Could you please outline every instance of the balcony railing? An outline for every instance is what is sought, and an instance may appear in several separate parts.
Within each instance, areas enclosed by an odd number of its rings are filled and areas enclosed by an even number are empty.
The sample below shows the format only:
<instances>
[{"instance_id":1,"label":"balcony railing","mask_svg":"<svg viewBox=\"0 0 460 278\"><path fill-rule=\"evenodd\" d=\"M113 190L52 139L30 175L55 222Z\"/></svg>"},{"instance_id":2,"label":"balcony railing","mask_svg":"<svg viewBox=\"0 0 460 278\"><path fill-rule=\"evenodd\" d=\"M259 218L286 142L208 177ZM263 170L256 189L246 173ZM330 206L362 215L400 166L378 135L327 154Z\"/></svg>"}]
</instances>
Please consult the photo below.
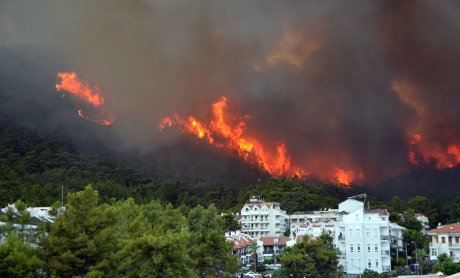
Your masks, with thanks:
<instances>
[{"instance_id":1,"label":"balcony railing","mask_svg":"<svg viewBox=\"0 0 460 278\"><path fill-rule=\"evenodd\" d=\"M338 240L341 241L345 241L345 239L346 239L344 235L342 235L338 237Z\"/></svg>"},{"instance_id":2,"label":"balcony railing","mask_svg":"<svg viewBox=\"0 0 460 278\"><path fill-rule=\"evenodd\" d=\"M389 236L381 236L381 241L388 241L389 240Z\"/></svg>"},{"instance_id":3,"label":"balcony railing","mask_svg":"<svg viewBox=\"0 0 460 278\"><path fill-rule=\"evenodd\" d=\"M382 256L389 256L390 255L389 251L381 251Z\"/></svg>"},{"instance_id":4,"label":"balcony railing","mask_svg":"<svg viewBox=\"0 0 460 278\"><path fill-rule=\"evenodd\" d=\"M390 272L391 271L391 267L389 266L383 266L382 268L383 272Z\"/></svg>"}]
</instances>

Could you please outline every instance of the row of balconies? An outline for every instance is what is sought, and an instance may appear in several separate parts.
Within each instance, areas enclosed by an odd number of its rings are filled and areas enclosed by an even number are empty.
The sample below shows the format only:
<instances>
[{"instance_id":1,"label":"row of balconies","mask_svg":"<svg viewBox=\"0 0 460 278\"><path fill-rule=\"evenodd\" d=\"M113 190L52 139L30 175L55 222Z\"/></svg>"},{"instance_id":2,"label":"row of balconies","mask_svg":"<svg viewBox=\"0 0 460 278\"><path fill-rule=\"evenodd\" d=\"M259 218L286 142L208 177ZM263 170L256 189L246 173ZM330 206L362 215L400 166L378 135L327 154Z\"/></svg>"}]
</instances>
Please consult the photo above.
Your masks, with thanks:
<instances>
[{"instance_id":1,"label":"row of balconies","mask_svg":"<svg viewBox=\"0 0 460 278\"><path fill-rule=\"evenodd\" d=\"M243 219L242 222L243 223L267 223L269 222L268 218L267 220L263 219L265 220L250 219L246 220L247 219Z\"/></svg>"},{"instance_id":2,"label":"row of balconies","mask_svg":"<svg viewBox=\"0 0 460 278\"><path fill-rule=\"evenodd\" d=\"M455 243L451 242L441 243L437 242L439 243L433 244L431 241L430 246L430 247L441 246L445 246L455 248L460 248L460 243Z\"/></svg>"}]
</instances>

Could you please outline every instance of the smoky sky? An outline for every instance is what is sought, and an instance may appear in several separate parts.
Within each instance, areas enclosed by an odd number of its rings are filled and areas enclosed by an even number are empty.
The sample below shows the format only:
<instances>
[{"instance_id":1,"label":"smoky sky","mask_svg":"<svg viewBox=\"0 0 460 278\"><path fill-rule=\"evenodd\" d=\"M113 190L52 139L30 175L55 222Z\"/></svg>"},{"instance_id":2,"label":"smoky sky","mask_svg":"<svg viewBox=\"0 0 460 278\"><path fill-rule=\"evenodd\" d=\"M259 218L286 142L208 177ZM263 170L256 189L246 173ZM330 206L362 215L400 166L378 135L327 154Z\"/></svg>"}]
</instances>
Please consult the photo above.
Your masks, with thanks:
<instances>
[{"instance_id":1,"label":"smoky sky","mask_svg":"<svg viewBox=\"0 0 460 278\"><path fill-rule=\"evenodd\" d=\"M460 143L460 3L456 1L163 1L67 1L57 0L27 1L0 1L0 48L7 49L25 48L40 72L47 72L47 78L36 82L52 81L58 71L76 71L81 78L100 87L107 101L107 107L117 118L107 139L131 146L153 145L157 148L172 144L185 135L178 132L158 133L157 126L161 118L176 113L183 115L192 114L201 119L209 117L211 104L226 95L230 109L236 114L249 115L246 132L268 143L285 142L295 164L306 168L309 172L326 175L331 166L362 172L368 180L375 181L402 173L412 167L407 158L410 133L419 133L439 147ZM3 66L3 70L12 76L21 69ZM43 96L56 94L53 82ZM33 55L46 52L46 59Z\"/></svg>"}]
</instances>

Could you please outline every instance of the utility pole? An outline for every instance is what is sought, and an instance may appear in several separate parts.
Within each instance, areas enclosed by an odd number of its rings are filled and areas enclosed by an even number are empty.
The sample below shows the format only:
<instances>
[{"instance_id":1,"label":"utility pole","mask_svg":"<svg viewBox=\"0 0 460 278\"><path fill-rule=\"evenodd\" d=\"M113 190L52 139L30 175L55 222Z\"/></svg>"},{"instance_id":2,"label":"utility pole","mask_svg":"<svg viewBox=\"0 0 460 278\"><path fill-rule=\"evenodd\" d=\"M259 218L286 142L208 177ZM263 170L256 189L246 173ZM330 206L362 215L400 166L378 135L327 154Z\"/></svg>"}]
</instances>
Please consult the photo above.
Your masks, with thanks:
<instances>
[{"instance_id":1,"label":"utility pole","mask_svg":"<svg viewBox=\"0 0 460 278\"><path fill-rule=\"evenodd\" d=\"M417 246L416 242L413 242L415 246L415 253L416 261L415 265L416 271L416 275L419 275L419 267L417 253Z\"/></svg>"},{"instance_id":2,"label":"utility pole","mask_svg":"<svg viewBox=\"0 0 460 278\"><path fill-rule=\"evenodd\" d=\"M409 244L405 244L405 248L406 260L406 266L408 267L409 266L408 261L407 246Z\"/></svg>"},{"instance_id":3,"label":"utility pole","mask_svg":"<svg viewBox=\"0 0 460 278\"><path fill-rule=\"evenodd\" d=\"M62 209L64 206L64 188L62 184L61 186L61 203Z\"/></svg>"}]
</instances>

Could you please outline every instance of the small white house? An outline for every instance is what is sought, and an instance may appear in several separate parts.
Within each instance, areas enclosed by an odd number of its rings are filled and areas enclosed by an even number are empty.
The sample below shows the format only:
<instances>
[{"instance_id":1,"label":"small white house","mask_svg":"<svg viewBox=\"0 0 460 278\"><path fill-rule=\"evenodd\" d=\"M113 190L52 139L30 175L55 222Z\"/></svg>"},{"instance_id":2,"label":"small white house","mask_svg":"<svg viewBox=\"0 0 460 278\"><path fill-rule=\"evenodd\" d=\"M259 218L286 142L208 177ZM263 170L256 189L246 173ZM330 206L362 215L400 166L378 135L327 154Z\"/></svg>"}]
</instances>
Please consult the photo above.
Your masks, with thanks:
<instances>
[{"instance_id":1,"label":"small white house","mask_svg":"<svg viewBox=\"0 0 460 278\"><path fill-rule=\"evenodd\" d=\"M430 260L436 261L439 255L443 254L447 254L448 256L452 257L454 262L459 263L460 261L460 225L456 223L447 225L440 226L427 232L427 235L431 237L430 246Z\"/></svg>"}]
</instances>

